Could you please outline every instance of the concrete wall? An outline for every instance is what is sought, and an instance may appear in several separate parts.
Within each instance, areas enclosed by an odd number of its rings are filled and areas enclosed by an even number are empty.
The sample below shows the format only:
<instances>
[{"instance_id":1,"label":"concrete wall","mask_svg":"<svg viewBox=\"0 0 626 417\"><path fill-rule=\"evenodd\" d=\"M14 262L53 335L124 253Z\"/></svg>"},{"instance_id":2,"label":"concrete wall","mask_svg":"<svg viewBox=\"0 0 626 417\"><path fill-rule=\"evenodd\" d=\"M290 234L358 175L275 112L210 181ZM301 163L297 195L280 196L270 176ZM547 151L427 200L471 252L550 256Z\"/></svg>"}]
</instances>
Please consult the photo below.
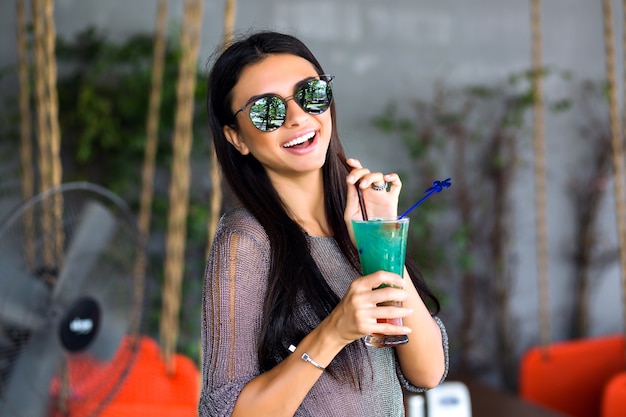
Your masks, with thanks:
<instances>
[{"instance_id":1,"label":"concrete wall","mask_svg":"<svg viewBox=\"0 0 626 417\"><path fill-rule=\"evenodd\" d=\"M335 94L339 107L339 129L349 155L358 157L375 170L395 171L409 163L398 139L373 129L370 122L392 99L403 104L416 97L430 97L435 82L443 80L450 85L477 83L491 84L530 66L530 2L509 0L438 1L422 0L320 0L315 2L295 0L239 0L237 6L237 31L269 28L287 31L301 37L317 55L326 71L336 75ZM555 341L564 337L573 272L571 268L572 209L568 191L571 172L583 156L570 139L575 134L572 119L552 118L548 114L546 122L548 161L548 194L549 255L551 286L552 337ZM545 65L572 70L580 78L603 79L605 70L601 3L584 0L551 0L543 2L543 58ZM515 291L512 307L519 326L519 352L538 341L538 328L532 156L528 145L515 185L514 233L512 282ZM150 31L154 25L157 2L150 0L57 0L55 14L58 33L66 37L88 25L95 25L120 38L137 31ZM592 333L597 335L622 331L618 263L613 262L601 272L593 294ZM209 1L205 2L201 64L206 62L220 42L223 26L223 2ZM15 63L14 1L0 1L0 66ZM602 244L610 248L616 244L615 219L610 196L602 202ZM182 1L170 1L170 20L181 21ZM560 94L561 84L549 82L544 86L547 99ZM614 0L615 21L619 28L616 39L621 39L621 6ZM5 94L15 85L8 78L0 87ZM452 327L457 318L450 313Z\"/></svg>"}]
</instances>

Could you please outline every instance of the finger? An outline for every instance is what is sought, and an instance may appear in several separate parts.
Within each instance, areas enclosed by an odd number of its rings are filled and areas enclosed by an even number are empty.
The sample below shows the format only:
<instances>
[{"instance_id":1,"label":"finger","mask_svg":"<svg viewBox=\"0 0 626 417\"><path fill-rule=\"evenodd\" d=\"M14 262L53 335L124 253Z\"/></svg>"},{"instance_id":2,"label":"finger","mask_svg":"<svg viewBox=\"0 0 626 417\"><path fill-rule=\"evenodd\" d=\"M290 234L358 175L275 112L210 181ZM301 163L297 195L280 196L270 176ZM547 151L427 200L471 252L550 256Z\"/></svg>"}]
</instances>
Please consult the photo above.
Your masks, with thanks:
<instances>
[{"instance_id":1,"label":"finger","mask_svg":"<svg viewBox=\"0 0 626 417\"><path fill-rule=\"evenodd\" d=\"M367 176L371 173L369 169L365 168L354 168L350 173L347 178L348 182L352 184L363 183L361 182L366 181ZM367 185L364 186L367 187Z\"/></svg>"},{"instance_id":2,"label":"finger","mask_svg":"<svg viewBox=\"0 0 626 417\"><path fill-rule=\"evenodd\" d=\"M373 326L372 331L369 333L374 333L388 335L404 335L412 333L412 329L407 326L396 324L394 324L393 319L385 322L379 322Z\"/></svg>"},{"instance_id":3,"label":"finger","mask_svg":"<svg viewBox=\"0 0 626 417\"><path fill-rule=\"evenodd\" d=\"M368 285L370 289L375 289L379 287L384 284L385 285L393 286L401 289L404 285L404 279L400 275L390 272L381 270L374 273L366 276L364 280L364 285Z\"/></svg>"},{"instance_id":4,"label":"finger","mask_svg":"<svg viewBox=\"0 0 626 417\"><path fill-rule=\"evenodd\" d=\"M414 310L410 308L406 307L390 306L379 306L375 308L374 316L378 319L395 319L407 317L413 314ZM396 320L396 325L399 325Z\"/></svg>"},{"instance_id":5,"label":"finger","mask_svg":"<svg viewBox=\"0 0 626 417\"><path fill-rule=\"evenodd\" d=\"M410 308L398 307L370 307L372 308L360 310L353 322L355 326L355 333L357 333L362 337L368 334L376 333L393 334L407 334L412 330L404 325L402 319L411 315L414 311Z\"/></svg>"},{"instance_id":6,"label":"finger","mask_svg":"<svg viewBox=\"0 0 626 417\"><path fill-rule=\"evenodd\" d=\"M388 189L389 192L398 193L398 195L402 187L402 183L398 174L394 173L392 173L384 175L384 181L389 184Z\"/></svg>"},{"instance_id":7,"label":"finger","mask_svg":"<svg viewBox=\"0 0 626 417\"><path fill-rule=\"evenodd\" d=\"M358 159L354 158L348 158L346 161L348 165L349 165L354 168L362 168L362 164L361 163Z\"/></svg>"},{"instance_id":8,"label":"finger","mask_svg":"<svg viewBox=\"0 0 626 417\"><path fill-rule=\"evenodd\" d=\"M404 324L402 319L412 314L413 310L408 308L394 307L376 307L369 312L371 319L362 323L361 330L365 333L370 334L375 333L391 335L398 335L411 333L412 329Z\"/></svg>"},{"instance_id":9,"label":"finger","mask_svg":"<svg viewBox=\"0 0 626 417\"><path fill-rule=\"evenodd\" d=\"M368 170L364 169L360 161L354 158L349 158L345 161L349 166L353 168L347 177L348 184L354 184L366 173L370 171ZM366 171L364 172L360 170Z\"/></svg>"},{"instance_id":10,"label":"finger","mask_svg":"<svg viewBox=\"0 0 626 417\"><path fill-rule=\"evenodd\" d=\"M375 183L378 185L383 185L387 182L381 172L372 172L367 168L363 167L359 160L351 158L346 161L350 166L354 168L349 174L347 179L349 184L358 184L359 188L365 189Z\"/></svg>"},{"instance_id":11,"label":"finger","mask_svg":"<svg viewBox=\"0 0 626 417\"><path fill-rule=\"evenodd\" d=\"M375 186L380 187L384 187L388 191L394 191L399 194L400 189L402 188L402 184L398 175L394 173L392 174L384 174L380 172L363 172L354 172L355 176L359 174L364 174L358 180L360 189L366 189Z\"/></svg>"},{"instance_id":12,"label":"finger","mask_svg":"<svg viewBox=\"0 0 626 417\"><path fill-rule=\"evenodd\" d=\"M383 174L380 172L371 173L369 171L363 175L359 180L359 187L364 190L370 187L374 184L378 186L386 186L386 182Z\"/></svg>"},{"instance_id":13,"label":"finger","mask_svg":"<svg viewBox=\"0 0 626 417\"><path fill-rule=\"evenodd\" d=\"M391 304L395 303L399 305L396 306L401 306L400 304L405 301L409 298L407 291L400 288L390 287L384 287L382 288L374 289L369 299L372 304L379 306L387 304Z\"/></svg>"}]
</instances>

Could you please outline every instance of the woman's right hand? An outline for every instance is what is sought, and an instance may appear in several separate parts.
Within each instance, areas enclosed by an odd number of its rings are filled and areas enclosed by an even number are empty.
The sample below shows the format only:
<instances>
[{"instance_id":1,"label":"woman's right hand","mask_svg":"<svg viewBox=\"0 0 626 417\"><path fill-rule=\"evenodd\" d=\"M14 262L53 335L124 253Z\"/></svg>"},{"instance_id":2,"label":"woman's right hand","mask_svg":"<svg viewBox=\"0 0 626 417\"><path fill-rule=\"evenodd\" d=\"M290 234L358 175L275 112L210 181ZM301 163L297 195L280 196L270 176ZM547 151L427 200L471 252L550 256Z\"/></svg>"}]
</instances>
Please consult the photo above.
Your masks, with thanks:
<instances>
[{"instance_id":1,"label":"woman's right hand","mask_svg":"<svg viewBox=\"0 0 626 417\"><path fill-rule=\"evenodd\" d=\"M344 220L353 243L355 243L352 220L357 219L363 219L364 215L361 211L357 189L358 188L363 197L363 201L369 218L386 217L393 217L397 216L397 211L399 195L402 187L402 183L399 177L396 173L383 174L382 172L371 172L369 169L362 166L359 160L352 158L346 159L346 164L352 168L346 179L348 187L346 206L344 213ZM385 185L386 189L381 192L372 188L373 184L380 185Z\"/></svg>"},{"instance_id":2,"label":"woman's right hand","mask_svg":"<svg viewBox=\"0 0 626 417\"><path fill-rule=\"evenodd\" d=\"M394 273L383 271L379 271L372 274L357 278L352 282L343 298L328 317L329 323L336 333L342 344L346 345L369 334L375 333L393 335L399 335L411 333L411 329L403 326L396 326L385 321L379 323L377 319L389 319L409 316L412 312L410 308L387 306L380 306L376 304L387 301L405 301L408 297L408 293L403 289L404 281L400 276ZM383 283L391 286L378 288Z\"/></svg>"}]
</instances>

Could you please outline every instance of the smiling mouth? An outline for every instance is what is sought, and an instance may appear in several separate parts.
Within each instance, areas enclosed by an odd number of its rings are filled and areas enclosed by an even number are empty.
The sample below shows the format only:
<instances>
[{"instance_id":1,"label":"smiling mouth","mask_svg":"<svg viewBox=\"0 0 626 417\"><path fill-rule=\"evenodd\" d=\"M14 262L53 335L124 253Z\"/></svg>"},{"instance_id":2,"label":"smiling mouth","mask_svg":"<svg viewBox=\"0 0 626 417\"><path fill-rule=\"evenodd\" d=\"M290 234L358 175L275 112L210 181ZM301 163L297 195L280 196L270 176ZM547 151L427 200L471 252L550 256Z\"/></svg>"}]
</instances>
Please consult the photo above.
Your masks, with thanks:
<instances>
[{"instance_id":1,"label":"smiling mouth","mask_svg":"<svg viewBox=\"0 0 626 417\"><path fill-rule=\"evenodd\" d=\"M315 132L310 132L283 145L283 148L291 148L308 143L312 142L315 136Z\"/></svg>"}]
</instances>

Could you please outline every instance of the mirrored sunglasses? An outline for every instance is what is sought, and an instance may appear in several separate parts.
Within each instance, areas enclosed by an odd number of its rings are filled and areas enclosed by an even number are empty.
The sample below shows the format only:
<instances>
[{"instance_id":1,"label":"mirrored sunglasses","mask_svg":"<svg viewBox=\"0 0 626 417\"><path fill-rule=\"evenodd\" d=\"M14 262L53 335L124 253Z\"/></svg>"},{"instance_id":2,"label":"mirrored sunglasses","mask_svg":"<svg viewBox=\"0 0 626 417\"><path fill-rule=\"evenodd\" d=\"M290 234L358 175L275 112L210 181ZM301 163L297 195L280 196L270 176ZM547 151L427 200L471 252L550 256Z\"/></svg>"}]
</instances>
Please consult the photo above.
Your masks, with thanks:
<instances>
[{"instance_id":1,"label":"mirrored sunglasses","mask_svg":"<svg viewBox=\"0 0 626 417\"><path fill-rule=\"evenodd\" d=\"M332 101L332 89L330 83L335 76L330 75L320 75L318 79L312 79L304 80L296 85L294 95L290 97L283 98L275 94L268 94L254 97L248 101L245 105L235 112L234 117L249 106L249 117L255 127L261 131L266 132L270 132L275 130L282 126L286 118L287 102L292 99L306 112L313 115L323 114L329 107Z\"/></svg>"}]
</instances>

